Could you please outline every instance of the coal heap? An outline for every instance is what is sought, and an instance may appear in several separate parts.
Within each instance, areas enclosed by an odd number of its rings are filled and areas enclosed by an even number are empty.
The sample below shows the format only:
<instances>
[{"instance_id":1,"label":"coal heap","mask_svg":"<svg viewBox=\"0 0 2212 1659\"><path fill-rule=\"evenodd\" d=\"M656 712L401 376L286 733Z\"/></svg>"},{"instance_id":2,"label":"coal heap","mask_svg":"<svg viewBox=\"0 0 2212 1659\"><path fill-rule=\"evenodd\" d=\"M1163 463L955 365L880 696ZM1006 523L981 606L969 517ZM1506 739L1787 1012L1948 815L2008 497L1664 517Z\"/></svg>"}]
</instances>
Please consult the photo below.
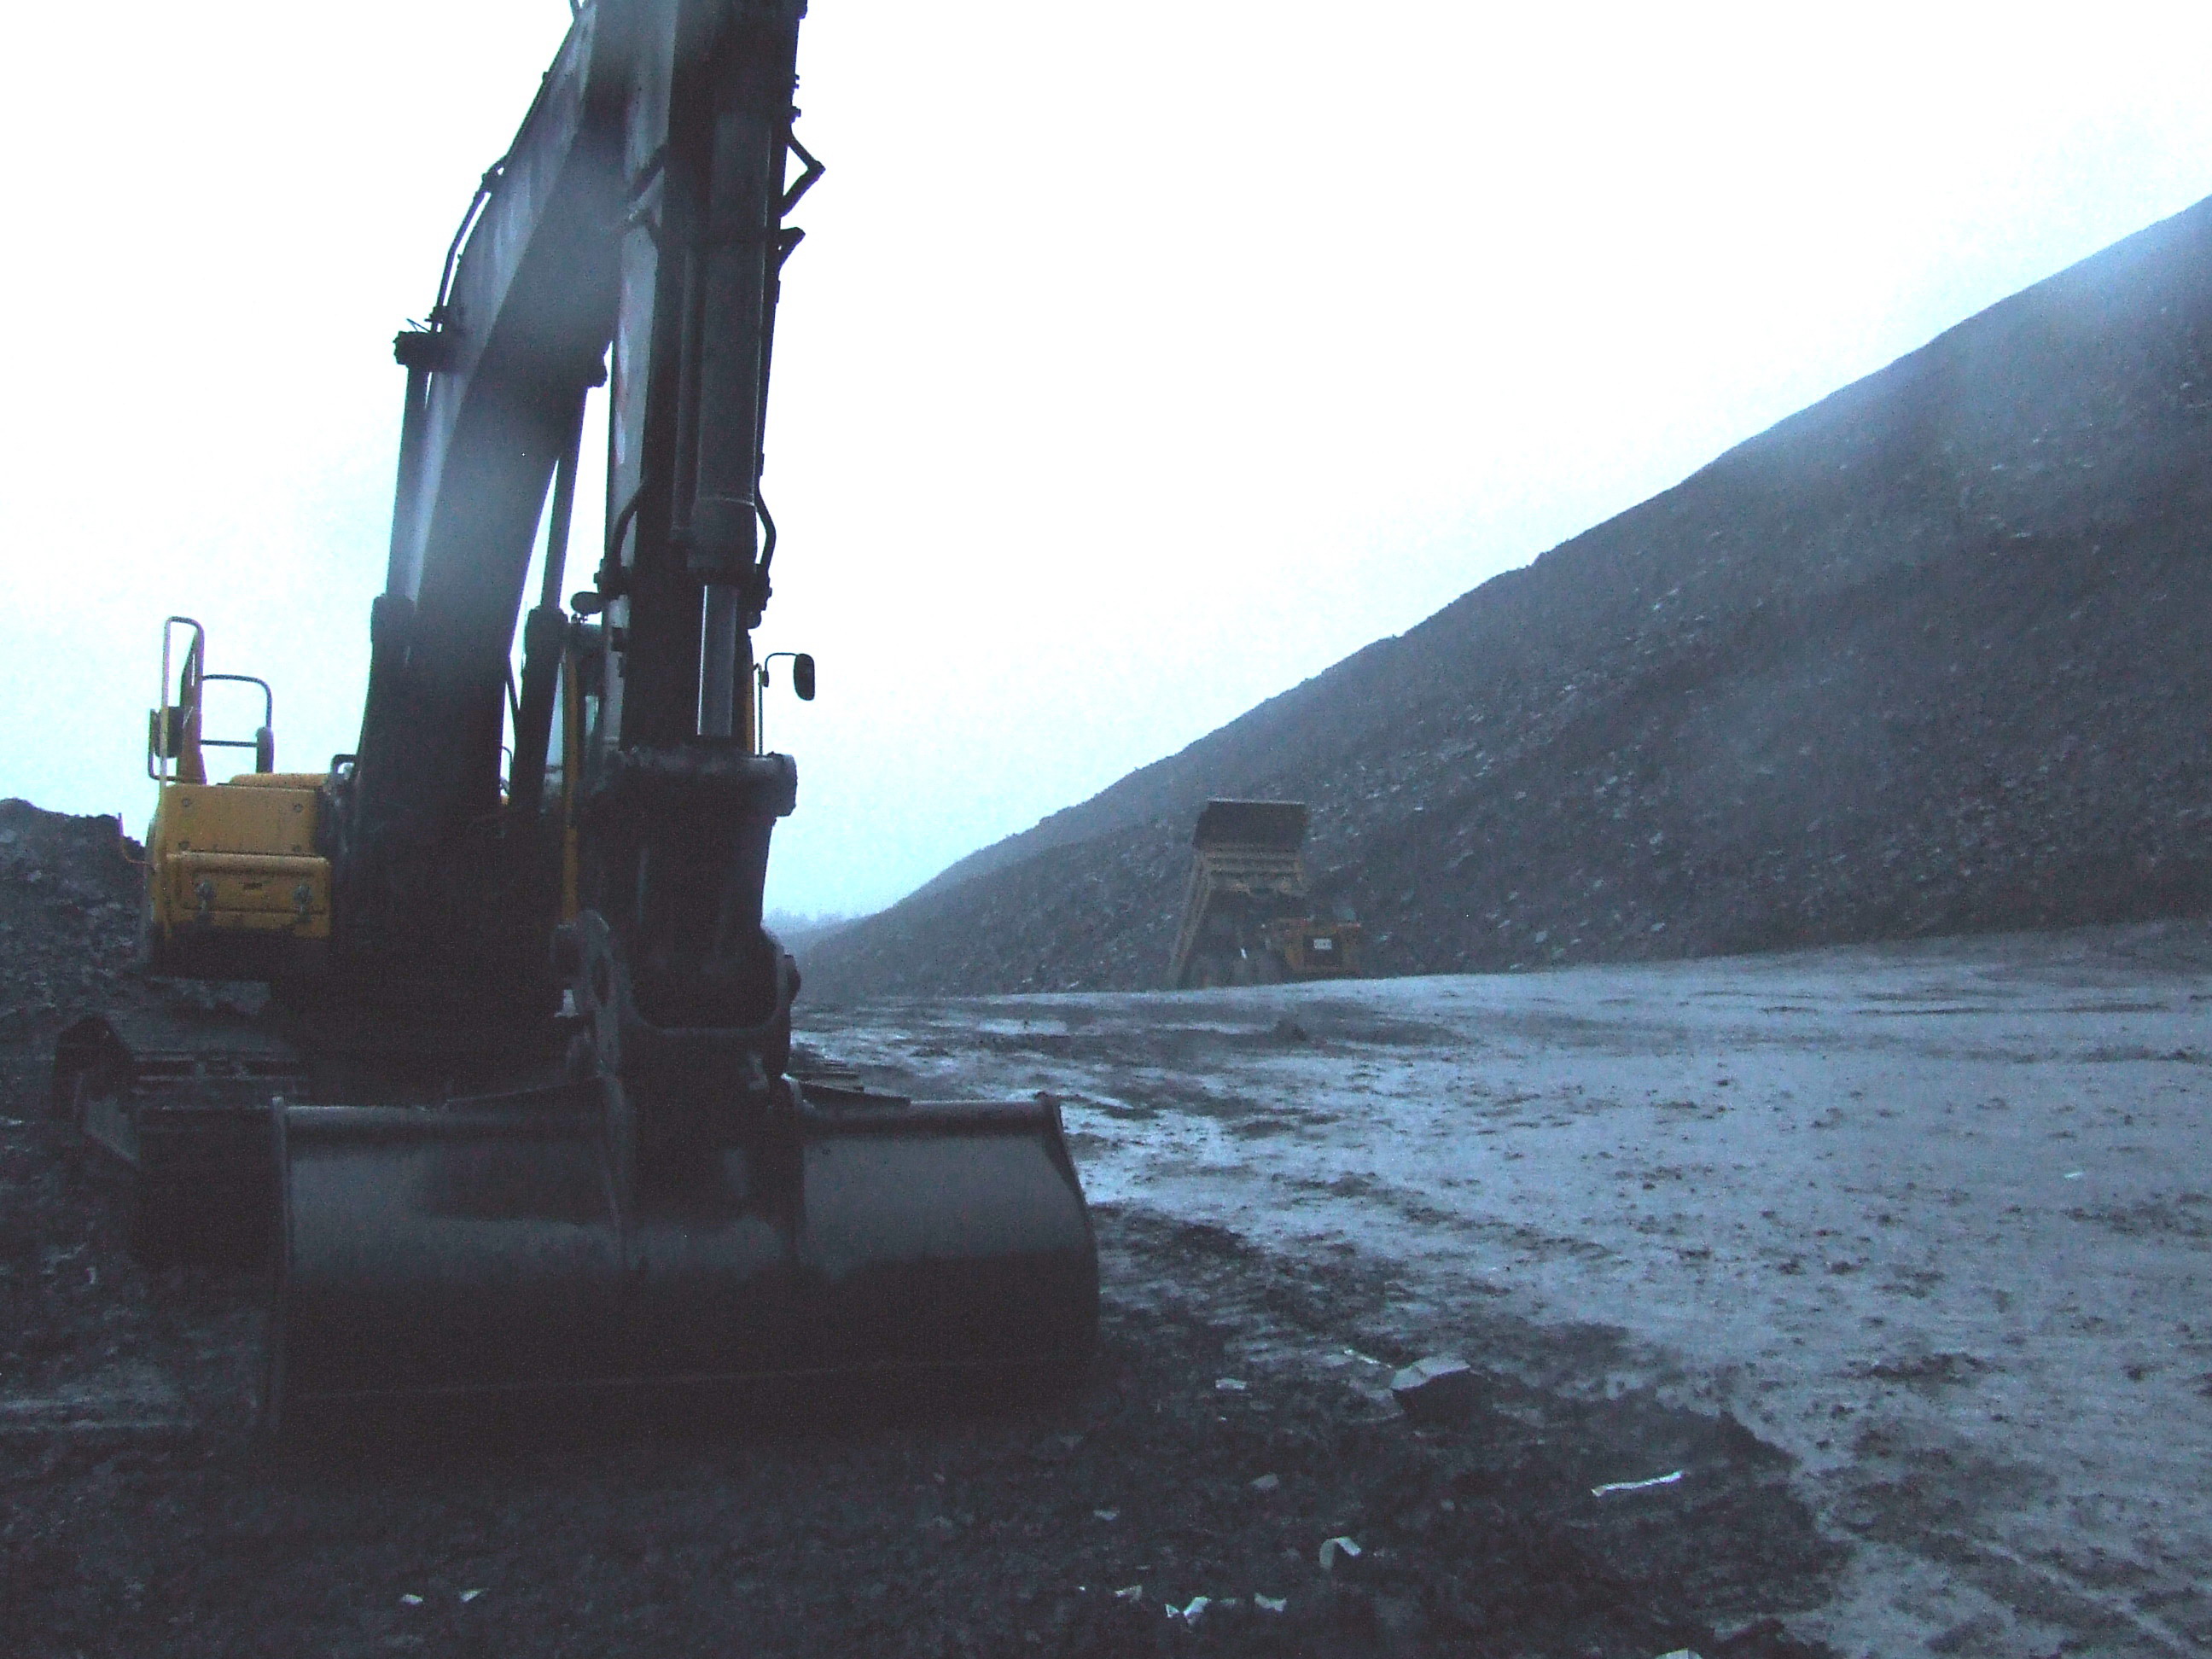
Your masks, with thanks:
<instances>
[{"instance_id":1,"label":"coal heap","mask_svg":"<svg viewBox=\"0 0 2212 1659\"><path fill-rule=\"evenodd\" d=\"M76 1015L113 1006L134 967L142 872L131 860L143 854L112 816L79 817L46 811L18 799L0 799L0 1084L20 1084L45 1071L55 1031Z\"/></svg>"},{"instance_id":2,"label":"coal heap","mask_svg":"<svg viewBox=\"0 0 2212 1659\"><path fill-rule=\"evenodd\" d=\"M1473 591L1404 635L1378 641L1178 752L953 866L907 899L806 949L807 998L1157 986L1165 974L1196 811L1209 795L1304 799L1314 807L1309 857L1328 900L1349 903L1367 924L1373 969L1395 975L1702 954L1903 936L2120 921L2212 910L2212 655L2203 619L2212 609L2206 528L2212 481L2212 202L2204 202L2012 297L1728 453L1679 485Z\"/></svg>"}]
</instances>

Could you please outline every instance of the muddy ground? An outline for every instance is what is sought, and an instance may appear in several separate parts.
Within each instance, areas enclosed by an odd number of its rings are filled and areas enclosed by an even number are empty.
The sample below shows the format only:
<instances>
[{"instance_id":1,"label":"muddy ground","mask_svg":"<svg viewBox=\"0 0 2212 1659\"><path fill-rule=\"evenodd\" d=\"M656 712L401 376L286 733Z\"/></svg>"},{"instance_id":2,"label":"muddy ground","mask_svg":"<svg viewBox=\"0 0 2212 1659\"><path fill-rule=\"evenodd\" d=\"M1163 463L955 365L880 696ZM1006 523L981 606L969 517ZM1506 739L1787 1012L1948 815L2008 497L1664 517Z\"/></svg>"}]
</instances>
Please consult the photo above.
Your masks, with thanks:
<instances>
[{"instance_id":1,"label":"muddy ground","mask_svg":"<svg viewBox=\"0 0 2212 1659\"><path fill-rule=\"evenodd\" d=\"M0 1067L0 1653L32 1655L1441 1653L1601 1656L2185 1654L2212 1647L2212 1316L2204 1311L2212 1188L2203 1156L2212 929L2181 925L1650 966L1201 994L933 1000L814 1016L813 1054L921 1094L1057 1092L1097 1210L1105 1284L1104 1355L1086 1387L1047 1402L903 1401L888 1416L561 1419L523 1436L452 1424L313 1459L272 1456L252 1428L261 1289L252 1273L139 1270L122 1250L119 1196L97 1165L74 1166L35 1086L43 1035L88 999L162 994L122 975L106 880L68 876L67 825L23 819L6 890L11 974L31 990ZM1439 1419L1405 1416L1386 1387L1393 1367L1439 1352L1466 1356L1481 1387Z\"/></svg>"},{"instance_id":2,"label":"muddy ground","mask_svg":"<svg viewBox=\"0 0 2212 1659\"><path fill-rule=\"evenodd\" d=\"M124 1257L108 1195L73 1175L29 1116L3 1139L9 1396L0 1411L0 1650L27 1655L1421 1653L1603 1655L1818 1653L1767 1620L1822 1600L1845 1553L1790 1489L1791 1459L1728 1417L1604 1389L1613 1343L1601 1333L1510 1332L1525 1377L1497 1378L1481 1404L1436 1425L1404 1418L1377 1382L1410 1352L1392 1324L1389 1279L1357 1257L1285 1261L1216 1228L1115 1206L1098 1216L1109 1286L1103 1359L1073 1396L983 1410L910 1407L890 1424L842 1419L724 1425L618 1420L555 1436L456 1442L450 1425L430 1437L313 1458L272 1456L252 1434L258 1290L251 1277L176 1270L149 1279ZM1680 1468L1674 1486L1596 1498L1593 1486ZM1318 1548L1340 1535L1364 1548L1323 1572Z\"/></svg>"},{"instance_id":3,"label":"muddy ground","mask_svg":"<svg viewBox=\"0 0 2212 1659\"><path fill-rule=\"evenodd\" d=\"M1669 963L1152 996L1071 995L898 1005L817 1021L824 1048L921 1092L961 1085L1060 1092L1093 1197L1223 1227L1288 1263L1361 1262L1388 1286L1368 1322L1367 1351L1444 1346L1538 1387L1640 1398L1736 1421L1796 1461L1787 1486L1844 1553L1819 1602L1789 1614L1792 1631L1850 1654L2191 1654L2212 1650L2211 1184L2204 1129L2212 1099L2212 927L2175 923ZM1622 1458L1628 1476L1666 1457Z\"/></svg>"}]
</instances>

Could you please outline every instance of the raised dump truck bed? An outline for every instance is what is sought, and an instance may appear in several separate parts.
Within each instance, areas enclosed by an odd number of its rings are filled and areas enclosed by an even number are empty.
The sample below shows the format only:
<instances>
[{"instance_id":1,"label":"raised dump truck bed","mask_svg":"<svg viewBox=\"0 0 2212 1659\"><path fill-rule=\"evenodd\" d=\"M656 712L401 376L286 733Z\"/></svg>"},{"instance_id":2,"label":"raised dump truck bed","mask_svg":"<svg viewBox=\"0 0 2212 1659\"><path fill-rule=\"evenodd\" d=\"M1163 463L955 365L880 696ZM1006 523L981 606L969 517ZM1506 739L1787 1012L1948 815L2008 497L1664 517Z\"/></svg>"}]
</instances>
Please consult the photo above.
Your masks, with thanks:
<instances>
[{"instance_id":1,"label":"raised dump truck bed","mask_svg":"<svg viewBox=\"0 0 2212 1659\"><path fill-rule=\"evenodd\" d=\"M1168 983L1173 989L1349 976L1358 973L1361 929L1355 922L1316 919L1302 854L1310 815L1304 802L1213 799L1202 809L1193 836L1194 858Z\"/></svg>"}]
</instances>

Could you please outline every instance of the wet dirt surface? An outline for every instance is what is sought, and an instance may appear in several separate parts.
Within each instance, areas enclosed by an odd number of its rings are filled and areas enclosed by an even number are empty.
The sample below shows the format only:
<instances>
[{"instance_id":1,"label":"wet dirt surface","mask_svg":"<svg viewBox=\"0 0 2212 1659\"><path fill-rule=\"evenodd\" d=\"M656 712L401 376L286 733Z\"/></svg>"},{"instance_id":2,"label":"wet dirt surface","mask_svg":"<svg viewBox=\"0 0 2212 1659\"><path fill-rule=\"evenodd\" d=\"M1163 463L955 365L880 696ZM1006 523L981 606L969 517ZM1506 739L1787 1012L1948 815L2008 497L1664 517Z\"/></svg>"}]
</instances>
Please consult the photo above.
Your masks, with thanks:
<instances>
[{"instance_id":1,"label":"wet dirt surface","mask_svg":"<svg viewBox=\"0 0 2212 1659\"><path fill-rule=\"evenodd\" d=\"M1170 995L1068 995L899 1005L817 1022L817 1042L885 1084L1061 1094L1092 1194L1218 1225L1294 1261L1361 1260L1393 1285L1384 1327L1402 1347L1456 1346L1495 1371L1519 1375L1498 1322L1610 1332L1610 1351L1589 1352L1581 1382L1724 1413L1800 1461L1792 1486L1849 1555L1829 1598L1790 1626L1849 1654L2199 1653L2212 1644L2212 1179L2203 1129L2212 1096L2212 929L2179 922L1653 965Z\"/></svg>"},{"instance_id":2,"label":"wet dirt surface","mask_svg":"<svg viewBox=\"0 0 2212 1659\"><path fill-rule=\"evenodd\" d=\"M20 1123L6 1141L12 1413L0 1429L0 1646L11 1654L1313 1654L1810 1655L1771 1616L1822 1601L1844 1555L1790 1488L1791 1460L1729 1417L1604 1389L1606 1334L1498 1328L1535 1381L1497 1379L1480 1401L1431 1423L1401 1416L1381 1382L1399 1358L1389 1282L1358 1260L1288 1263L1215 1228L1109 1206L1098 1216L1109 1295L1103 1355L1090 1383L1070 1397L984 1408L913 1404L889 1423L843 1419L659 1431L635 1419L543 1437L475 1422L313 1457L271 1455L250 1428L257 1317L250 1279L175 1270L149 1280L123 1260L101 1202ZM1597 1495L1596 1486L1678 1469L1667 1486ZM1360 1546L1323 1571L1318 1553L1331 1537Z\"/></svg>"},{"instance_id":3,"label":"wet dirt surface","mask_svg":"<svg viewBox=\"0 0 2212 1659\"><path fill-rule=\"evenodd\" d=\"M2212 1225L2200 1147L2212 934L2178 927L1650 967L1158 997L1073 996L913 1004L816 1018L812 1052L923 1094L1060 1092L1097 1213L1105 1280L1104 1354L1091 1382L1065 1399L949 1411L917 1401L890 1419L565 1425L558 1440L447 1431L319 1459L272 1458L252 1436L259 1288L252 1274L143 1273L123 1254L117 1196L94 1169L72 1171L21 1067L0 1146L0 1651L45 1654L1160 1653L1600 1655L2191 1653L2208 1644L2212 1338L2203 1277ZM1402 1414L1386 1388L1393 1367L1439 1352L1473 1362L1478 1395L1433 1420Z\"/></svg>"}]
</instances>

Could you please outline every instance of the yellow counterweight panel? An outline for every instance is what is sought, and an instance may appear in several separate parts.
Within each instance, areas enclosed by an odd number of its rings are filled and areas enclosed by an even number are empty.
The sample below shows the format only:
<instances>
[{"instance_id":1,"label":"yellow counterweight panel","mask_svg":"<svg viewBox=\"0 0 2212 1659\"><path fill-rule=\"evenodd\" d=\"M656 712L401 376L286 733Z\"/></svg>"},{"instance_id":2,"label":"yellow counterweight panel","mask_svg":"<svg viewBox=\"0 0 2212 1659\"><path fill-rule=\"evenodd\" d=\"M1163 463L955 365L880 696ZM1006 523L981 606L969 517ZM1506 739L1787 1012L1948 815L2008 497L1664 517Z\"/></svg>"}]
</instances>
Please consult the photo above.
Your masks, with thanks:
<instances>
[{"instance_id":1,"label":"yellow counterweight panel","mask_svg":"<svg viewBox=\"0 0 2212 1659\"><path fill-rule=\"evenodd\" d=\"M162 789L149 854L156 858L182 851L305 856L313 855L318 796L314 788L272 787L273 776L266 783L172 784Z\"/></svg>"},{"instance_id":2,"label":"yellow counterweight panel","mask_svg":"<svg viewBox=\"0 0 2212 1659\"><path fill-rule=\"evenodd\" d=\"M313 853L318 796L313 775L250 775L228 784L172 784L163 787L149 838L154 927L164 938L184 929L262 933L283 932L304 939L327 939L330 931L330 873L328 862Z\"/></svg>"},{"instance_id":3,"label":"yellow counterweight panel","mask_svg":"<svg viewBox=\"0 0 2212 1659\"><path fill-rule=\"evenodd\" d=\"M329 865L323 858L179 852L162 860L158 921L168 930L182 927L242 931L283 931L303 939L327 939L330 931Z\"/></svg>"},{"instance_id":4,"label":"yellow counterweight panel","mask_svg":"<svg viewBox=\"0 0 2212 1659\"><path fill-rule=\"evenodd\" d=\"M244 773L234 776L227 782L228 787L248 787L307 792L312 795L325 781L323 775L313 773ZM312 801L307 809L311 821L314 810Z\"/></svg>"}]
</instances>

